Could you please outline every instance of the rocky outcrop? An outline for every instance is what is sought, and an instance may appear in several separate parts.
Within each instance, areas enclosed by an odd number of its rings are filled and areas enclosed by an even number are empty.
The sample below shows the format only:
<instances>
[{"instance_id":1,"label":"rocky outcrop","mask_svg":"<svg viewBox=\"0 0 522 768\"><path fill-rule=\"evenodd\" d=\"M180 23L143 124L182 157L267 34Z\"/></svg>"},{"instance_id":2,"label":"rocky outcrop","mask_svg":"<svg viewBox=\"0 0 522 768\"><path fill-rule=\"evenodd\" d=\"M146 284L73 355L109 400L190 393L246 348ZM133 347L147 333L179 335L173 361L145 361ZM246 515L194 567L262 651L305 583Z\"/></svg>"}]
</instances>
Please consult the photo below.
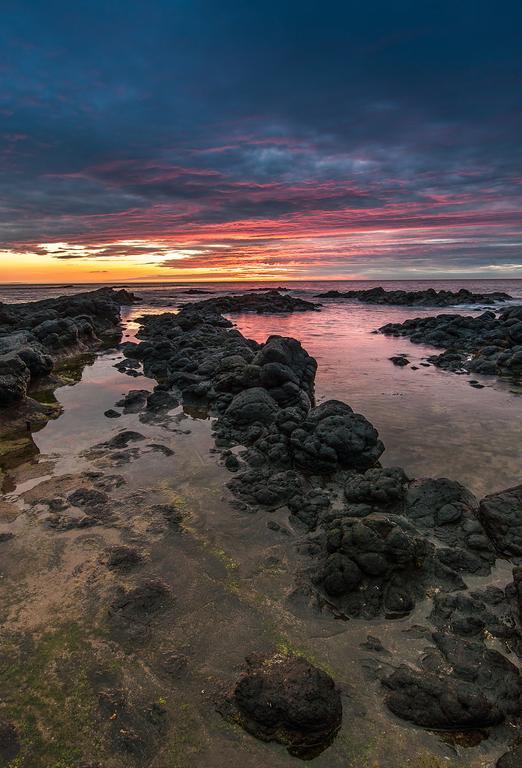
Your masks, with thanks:
<instances>
[{"instance_id":1,"label":"rocky outcrop","mask_svg":"<svg viewBox=\"0 0 522 768\"><path fill-rule=\"evenodd\" d=\"M502 310L497 317L493 311L486 311L477 317L449 314L410 319L402 323L390 323L378 329L382 334L400 337L408 337L411 342L444 348L446 352L427 358L433 364L448 371L466 371L484 374L503 375L518 377L522 375L522 306L514 306Z\"/></svg>"},{"instance_id":2,"label":"rocky outcrop","mask_svg":"<svg viewBox=\"0 0 522 768\"><path fill-rule=\"evenodd\" d=\"M354 290L342 292L333 290L318 294L315 298L340 299L347 299L358 300L365 303L388 305L413 306L442 307L473 304L484 304L488 305L511 300L511 296L504 292L474 293L466 289L461 289L456 292L444 290L436 290L432 288L418 291L412 291L398 290L388 291L381 287L370 288L372 289Z\"/></svg>"},{"instance_id":3,"label":"rocky outcrop","mask_svg":"<svg viewBox=\"0 0 522 768\"><path fill-rule=\"evenodd\" d=\"M421 670L402 665L382 682L389 691L386 702L391 711L400 717L423 727L440 730L471 730L499 724L507 717L519 714L522 703L522 679L516 666L497 651L488 649L480 642L459 639L440 633L434 633L433 638L436 647L423 657Z\"/></svg>"},{"instance_id":4,"label":"rocky outcrop","mask_svg":"<svg viewBox=\"0 0 522 768\"><path fill-rule=\"evenodd\" d=\"M269 314L309 311L316 311L320 309L320 304L315 303L280 293L280 289L261 290L263 291L247 293L233 296L221 296L197 302L192 303L192 307L195 311L204 312L212 312L224 314L250 312Z\"/></svg>"},{"instance_id":5,"label":"rocky outcrop","mask_svg":"<svg viewBox=\"0 0 522 768\"><path fill-rule=\"evenodd\" d=\"M95 291L34 302L8 305L0 303L0 408L25 401L29 387L34 381L51 374L56 360L96 348L101 342L102 335L118 330L121 304L131 304L138 299L125 290L102 289Z\"/></svg>"},{"instance_id":6,"label":"rocky outcrop","mask_svg":"<svg viewBox=\"0 0 522 768\"><path fill-rule=\"evenodd\" d=\"M311 410L299 426L290 432L290 444L293 450L294 463L303 470L316 474L330 474L339 469L366 469L375 465L384 450L384 444L379 440L377 431L364 416L354 413L350 406L339 401L330 400Z\"/></svg>"},{"instance_id":7,"label":"rocky outcrop","mask_svg":"<svg viewBox=\"0 0 522 768\"><path fill-rule=\"evenodd\" d=\"M250 733L264 741L277 741L286 745L290 754L308 759L320 753L330 742L341 724L342 706L340 693L331 677L302 657L277 654L272 656L252 655L247 660L247 667L219 707L224 715L238 723Z\"/></svg>"},{"instance_id":8,"label":"rocky outcrop","mask_svg":"<svg viewBox=\"0 0 522 768\"><path fill-rule=\"evenodd\" d=\"M495 494L491 494L482 499L479 507L478 516L492 541L499 555L511 559L518 564L522 563L522 485L520 485Z\"/></svg>"},{"instance_id":9,"label":"rocky outcrop","mask_svg":"<svg viewBox=\"0 0 522 768\"><path fill-rule=\"evenodd\" d=\"M437 631L432 635L435 646L417 668L400 664L383 678L389 707L396 715L428 728L471 729L499 723L521 709L519 670L499 651L488 648L484 640L487 632L507 643L510 650L522 648L519 630L522 580L516 578L505 594L479 596L467 591L465 578L489 574L497 553L517 554L512 541L508 550L505 532L512 527L516 538L517 489L510 491L500 505L487 498L480 502L460 483L445 478L412 480L399 468L385 468L379 464L384 448L373 425L343 402L329 401L314 405L315 362L295 339L273 336L263 345L244 338L221 314L197 311L189 304L177 314L143 318L139 345L123 345L127 358L143 361L145 372L159 380L155 393L198 404L216 417L213 426L215 442L232 474L228 485L240 510L284 511L303 534L299 549L307 558L302 573L297 575L297 592L339 617L366 619L402 617L411 613L419 602L436 597L430 621ZM265 680L266 664L264 660L246 672L240 687L228 696L228 712L259 738L279 738L290 745L300 743L284 700L273 712L262 704L266 689L273 701L280 701L271 677ZM507 509L505 526L496 519L500 509ZM282 526L270 519L269 525L275 536Z\"/></svg>"}]
</instances>

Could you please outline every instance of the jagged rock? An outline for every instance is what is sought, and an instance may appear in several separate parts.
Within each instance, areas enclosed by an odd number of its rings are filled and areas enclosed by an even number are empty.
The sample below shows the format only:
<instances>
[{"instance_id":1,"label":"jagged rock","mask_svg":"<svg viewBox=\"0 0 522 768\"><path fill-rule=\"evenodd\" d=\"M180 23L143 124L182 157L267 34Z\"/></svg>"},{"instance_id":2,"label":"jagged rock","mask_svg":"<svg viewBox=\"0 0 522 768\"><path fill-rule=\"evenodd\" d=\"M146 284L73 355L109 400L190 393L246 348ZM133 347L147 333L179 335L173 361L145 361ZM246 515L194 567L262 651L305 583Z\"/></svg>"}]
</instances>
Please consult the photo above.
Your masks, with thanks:
<instances>
[{"instance_id":1,"label":"jagged rock","mask_svg":"<svg viewBox=\"0 0 522 768\"><path fill-rule=\"evenodd\" d=\"M22 347L17 352L18 355L25 364L29 370L32 378L36 378L46 376L52 371L54 364L51 356L33 347Z\"/></svg>"},{"instance_id":2,"label":"jagged rock","mask_svg":"<svg viewBox=\"0 0 522 768\"><path fill-rule=\"evenodd\" d=\"M436 585L450 589L463 588L464 584L455 572L441 565L436 556L436 550L432 543L409 526L402 517L369 516L361 520L342 516L329 519L324 525L317 539L321 561L314 569L314 582L343 613L351 616L371 618L382 613L390 617L408 614L413 609L418 598L423 598Z\"/></svg>"},{"instance_id":3,"label":"jagged rock","mask_svg":"<svg viewBox=\"0 0 522 768\"><path fill-rule=\"evenodd\" d=\"M25 400L30 381L49 374L53 370L54 360L68 354L76 354L100 345L99 334L119 330L120 305L135 300L132 294L124 290L101 289L94 291L40 301L15 304L8 307L0 302L0 408Z\"/></svg>"},{"instance_id":4,"label":"jagged rock","mask_svg":"<svg viewBox=\"0 0 522 768\"><path fill-rule=\"evenodd\" d=\"M482 640L488 634L502 641L509 650L522 657L522 636L520 624L520 576L515 573L515 580L503 590L493 586L489 586L481 590L448 594L440 593L435 595L430 619L440 630L449 631L456 635Z\"/></svg>"},{"instance_id":5,"label":"jagged rock","mask_svg":"<svg viewBox=\"0 0 522 768\"><path fill-rule=\"evenodd\" d=\"M302 403L301 396L302 390L308 395L309 401L307 408L314 400L314 384L317 367L317 361L306 352L298 341L292 338L276 336L270 336L252 360L252 365L260 367L260 385L266 388L282 408Z\"/></svg>"}]
</instances>

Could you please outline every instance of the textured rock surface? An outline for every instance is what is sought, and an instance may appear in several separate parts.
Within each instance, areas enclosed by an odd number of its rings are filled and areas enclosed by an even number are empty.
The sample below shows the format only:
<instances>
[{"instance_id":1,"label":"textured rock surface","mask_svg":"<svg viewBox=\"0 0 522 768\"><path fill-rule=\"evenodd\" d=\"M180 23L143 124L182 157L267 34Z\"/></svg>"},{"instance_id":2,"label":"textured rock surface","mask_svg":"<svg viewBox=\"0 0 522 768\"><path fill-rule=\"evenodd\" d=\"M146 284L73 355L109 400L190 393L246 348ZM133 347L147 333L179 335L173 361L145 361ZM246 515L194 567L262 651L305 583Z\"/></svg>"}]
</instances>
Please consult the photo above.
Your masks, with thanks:
<instances>
[{"instance_id":1,"label":"textured rock surface","mask_svg":"<svg viewBox=\"0 0 522 768\"><path fill-rule=\"evenodd\" d=\"M364 469L375 465L384 450L384 445L378 438L378 432L363 415L354 413L350 406L339 401L332 400L325 402L310 411L300 427L292 431L290 438L295 460L298 466L315 473L328 473L340 468L349 468Z\"/></svg>"},{"instance_id":2,"label":"textured rock surface","mask_svg":"<svg viewBox=\"0 0 522 768\"><path fill-rule=\"evenodd\" d=\"M467 591L465 577L489 574L497 552L506 552L506 535L516 540L518 489L511 490L501 504L489 497L480 503L462 484L445 478L410 480L400 468L384 468L378 463L384 448L373 425L343 402L330 401L314 406L314 383L316 364L296 340L275 336L262 345L243 337L223 316L186 305L179 314L144 318L139 344L123 346L128 359L142 360L145 372L159 379L158 391L205 408L214 416L213 433L224 464L233 473L228 484L241 511L277 510L278 518L267 523L274 535L282 532L278 515L285 516L304 533L299 546L308 563L296 577L296 589L339 617L396 618L410 614L419 602L435 597L429 622L438 630L433 636L435 645L414 669L398 662L384 680L388 705L396 715L427 728L467 730L497 724L520 710L520 680L517 668L499 651L487 647L486 637L492 636L518 656L522 647L520 631L521 580L517 575L505 590ZM287 714L272 721L263 708L264 672L245 672L244 690L257 692L242 702L243 712L232 693L228 703L244 726L261 738L276 738L278 732L289 745ZM496 317L490 313L478 320L481 327L495 327ZM504 525L497 518L499 507L509 522Z\"/></svg>"},{"instance_id":3,"label":"textured rock surface","mask_svg":"<svg viewBox=\"0 0 522 768\"><path fill-rule=\"evenodd\" d=\"M223 711L238 722L248 731L263 741L278 741L286 745L292 754L309 757L319 753L327 746L340 725L342 717L342 706L340 694L331 677L325 672L317 668L301 657L276 654L268 657L258 655L247 658L247 667L227 697Z\"/></svg>"},{"instance_id":4,"label":"textured rock surface","mask_svg":"<svg viewBox=\"0 0 522 768\"><path fill-rule=\"evenodd\" d=\"M390 323L378 329L384 334L400 337L409 337L413 343L420 343L443 348L447 351L439 355L431 356L428 361L441 368L451 371L465 370L481 374L509 375L515 377L522 376L522 306L504 308L497 317L493 311L487 311L477 317L447 314L428 317L409 319L401 323Z\"/></svg>"},{"instance_id":5,"label":"textured rock surface","mask_svg":"<svg viewBox=\"0 0 522 768\"><path fill-rule=\"evenodd\" d=\"M232 296L222 296L192 303L192 307L196 310L203 312L213 312L225 314L229 313L252 312L267 314L309 311L318 310L322 305L280 293L281 288Z\"/></svg>"},{"instance_id":6,"label":"textured rock surface","mask_svg":"<svg viewBox=\"0 0 522 768\"><path fill-rule=\"evenodd\" d=\"M494 494L485 497L480 503L478 515L500 555L511 558L518 562L522 562L522 484L513 488Z\"/></svg>"},{"instance_id":7,"label":"textured rock surface","mask_svg":"<svg viewBox=\"0 0 522 768\"><path fill-rule=\"evenodd\" d=\"M383 681L390 692L387 697L387 704L393 713L402 718L428 728L453 730L457 729L468 730L499 724L508 716L518 714L521 706L522 683L518 669L502 655L496 651L487 649L480 643L455 638L451 636L437 633L433 638L437 647L424 657L422 670L401 666Z\"/></svg>"},{"instance_id":8,"label":"textured rock surface","mask_svg":"<svg viewBox=\"0 0 522 768\"><path fill-rule=\"evenodd\" d=\"M377 304L411 306L427 306L442 307L466 304L492 304L513 298L504 292L474 293L462 288L456 292L441 290L429 289L417 291L409 291L401 290L387 291L381 287L376 287L370 289L341 292L334 290L319 294L316 298L355 299L367 303Z\"/></svg>"},{"instance_id":9,"label":"textured rock surface","mask_svg":"<svg viewBox=\"0 0 522 768\"><path fill-rule=\"evenodd\" d=\"M101 335L118 330L120 306L138 300L133 295L125 290L104 289L35 302L7 305L0 302L0 407L24 401L32 381L51 374L56 359L69 355L80 353L99 346Z\"/></svg>"}]
</instances>

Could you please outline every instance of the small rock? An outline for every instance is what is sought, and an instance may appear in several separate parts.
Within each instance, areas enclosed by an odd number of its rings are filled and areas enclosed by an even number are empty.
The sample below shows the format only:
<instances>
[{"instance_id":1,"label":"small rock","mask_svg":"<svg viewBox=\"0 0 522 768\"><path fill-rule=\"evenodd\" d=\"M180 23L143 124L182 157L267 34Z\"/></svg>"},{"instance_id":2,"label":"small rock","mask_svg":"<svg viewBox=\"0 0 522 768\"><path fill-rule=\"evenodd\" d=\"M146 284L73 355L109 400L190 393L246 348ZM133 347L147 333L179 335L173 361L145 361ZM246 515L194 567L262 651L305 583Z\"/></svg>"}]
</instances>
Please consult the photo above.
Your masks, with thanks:
<instances>
[{"instance_id":1,"label":"small rock","mask_svg":"<svg viewBox=\"0 0 522 768\"><path fill-rule=\"evenodd\" d=\"M122 417L120 413L114 409L109 409L104 412L104 415L108 418L117 418Z\"/></svg>"},{"instance_id":2,"label":"small rock","mask_svg":"<svg viewBox=\"0 0 522 768\"><path fill-rule=\"evenodd\" d=\"M406 357L402 356L393 356L388 359L396 366L402 367L406 366L410 364L410 362Z\"/></svg>"}]
</instances>

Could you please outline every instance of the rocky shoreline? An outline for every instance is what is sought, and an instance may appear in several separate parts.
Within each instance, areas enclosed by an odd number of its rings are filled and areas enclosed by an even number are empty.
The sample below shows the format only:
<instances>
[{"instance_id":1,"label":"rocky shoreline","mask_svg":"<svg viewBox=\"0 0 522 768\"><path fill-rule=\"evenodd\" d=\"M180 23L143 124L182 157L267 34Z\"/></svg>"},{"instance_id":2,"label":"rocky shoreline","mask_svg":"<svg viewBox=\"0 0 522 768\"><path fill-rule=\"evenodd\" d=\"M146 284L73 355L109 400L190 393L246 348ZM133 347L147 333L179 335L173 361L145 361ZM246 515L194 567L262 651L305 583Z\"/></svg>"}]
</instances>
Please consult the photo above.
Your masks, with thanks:
<instances>
[{"instance_id":1,"label":"rocky shoreline","mask_svg":"<svg viewBox=\"0 0 522 768\"><path fill-rule=\"evenodd\" d=\"M522 710L522 678L518 669L522 642L518 570L506 589L467 590L466 578L489 574L498 557L516 559L518 528L509 523L522 517L522 486L478 500L460 483L444 479L410 480L401 469L384 468L378 463L384 447L371 423L344 403L333 400L314 406L315 362L295 339L272 336L262 345L245 338L209 303L188 304L176 315L144 316L139 345L124 345L125 356L142 361L145 373L158 381L157 392L174 394L186 403L197 403L215 415L214 435L225 465L233 474L229 487L243 511L286 509L306 532L299 548L312 560L307 573L296 575L295 599L329 610L339 617L367 619L383 616L390 619L411 614L417 603L437 595L432 615L431 648L427 658L416 667L401 664L391 673L378 672L390 711L425 728L464 731L494 726L507 720L515 722ZM473 621L442 608L443 600L452 601L457 611L471 600ZM490 647L488 637L496 637L503 646L503 652ZM507 656L516 655L515 664Z\"/></svg>"},{"instance_id":2,"label":"rocky shoreline","mask_svg":"<svg viewBox=\"0 0 522 768\"><path fill-rule=\"evenodd\" d=\"M517 378L522 377L522 306L514 306L501 310L498 315L491 311L487 311L476 317L472 317L454 314L443 314L431 317L409 319L402 323L389 323L379 328L379 332L387 335L409 338L412 343L425 344L446 349L442 354L428 357L428 361L438 367L455 372L462 371Z\"/></svg>"},{"instance_id":3,"label":"rocky shoreline","mask_svg":"<svg viewBox=\"0 0 522 768\"><path fill-rule=\"evenodd\" d=\"M37 394L39 390L50 390L61 381L56 370L67 361L95 351L108 341L117 343L121 338L120 317L120 307L139 301L134 295L124 289L103 289L27 303L11 304L0 303L0 412L3 416L0 433L4 438L12 433L17 438L28 422L33 429L43 425L49 419L59 415L59 410L51 404L40 402Z\"/></svg>"},{"instance_id":4,"label":"rocky shoreline","mask_svg":"<svg viewBox=\"0 0 522 768\"><path fill-rule=\"evenodd\" d=\"M316 298L339 299L350 299L372 304L408 306L443 307L460 305L477 304L491 305L509 300L513 297L503 292L475 293L463 288L456 292L444 290L427 289L416 291L397 290L389 291L381 287L376 287L371 289L344 291L331 290L316 295Z\"/></svg>"},{"instance_id":5,"label":"rocky shoreline","mask_svg":"<svg viewBox=\"0 0 522 768\"><path fill-rule=\"evenodd\" d=\"M425 729L470 734L478 731L514 748L498 761L499 768L516 764L516 738L522 711L522 525L522 485L479 500L460 483L442 478L410 479L402 469L381 466L384 446L371 422L336 399L316 405L314 388L317 364L296 339L271 335L263 345L244 337L210 300L185 304L177 314L144 315L137 341L119 344L131 372L142 366L145 375L158 381L154 391L130 390L107 418L135 412L144 426L165 418L177 404L212 416L213 439L222 465L230 474L227 484L233 507L247 519L254 513L266 518L269 530L300 552L301 569L295 571L287 605L310 615L315 613L344 621L387 621L412 616L420 605L428 614L417 629L427 646L415 659L388 651L377 637L368 640L368 673L391 714ZM342 684L311 661L290 651L267 653L259 646L233 685L224 680L212 704L225 719L261 740L284 743L291 755L308 759L321 753L334 739L342 719ZM95 470L84 474L84 484L39 504L47 509L47 527L60 532L110 526L122 510L139 520L140 509L148 516L148 534L179 531L184 513L174 505L158 504L154 493L121 499L117 491L122 478L99 470L128 465L143 447L167 458L168 446L149 443L141 432L124 429L88 451ZM118 330L119 306L135 297L94 292L69 305L70 299L57 299L51 309L66 313L51 321L71 318L79 337L75 344L41 342L36 304L9 309L8 337L23 331L24 343L57 361L62 351L97 348L105 331ZM118 673L97 681L104 725L115 748L135 765L153 765L167 728L164 700L132 703L121 693ZM153 576L116 589L103 618L111 642L131 653L154 642L154 633L183 598L160 578ZM128 544L110 547L103 558L108 571L121 575L144 567L148 557L133 537ZM20 748L16 727L0 718L0 755L14 759ZM500 559L512 562L512 579L502 586L469 587L477 578L491 576ZM78 316L89 316L94 333L80 333ZM270 311L266 294L249 297L262 300L254 311ZM20 407L32 392L26 388L24 398L4 409L4 414ZM278 521L284 518L298 534L292 539ZM182 664L178 653L172 664Z\"/></svg>"},{"instance_id":6,"label":"rocky shoreline","mask_svg":"<svg viewBox=\"0 0 522 768\"><path fill-rule=\"evenodd\" d=\"M255 289L251 292L239 295L226 295L190 303L193 312L200 311L204 313L213 312L222 314L252 312L263 314L277 314L294 312L319 311L322 305L282 293L280 289Z\"/></svg>"}]
</instances>

